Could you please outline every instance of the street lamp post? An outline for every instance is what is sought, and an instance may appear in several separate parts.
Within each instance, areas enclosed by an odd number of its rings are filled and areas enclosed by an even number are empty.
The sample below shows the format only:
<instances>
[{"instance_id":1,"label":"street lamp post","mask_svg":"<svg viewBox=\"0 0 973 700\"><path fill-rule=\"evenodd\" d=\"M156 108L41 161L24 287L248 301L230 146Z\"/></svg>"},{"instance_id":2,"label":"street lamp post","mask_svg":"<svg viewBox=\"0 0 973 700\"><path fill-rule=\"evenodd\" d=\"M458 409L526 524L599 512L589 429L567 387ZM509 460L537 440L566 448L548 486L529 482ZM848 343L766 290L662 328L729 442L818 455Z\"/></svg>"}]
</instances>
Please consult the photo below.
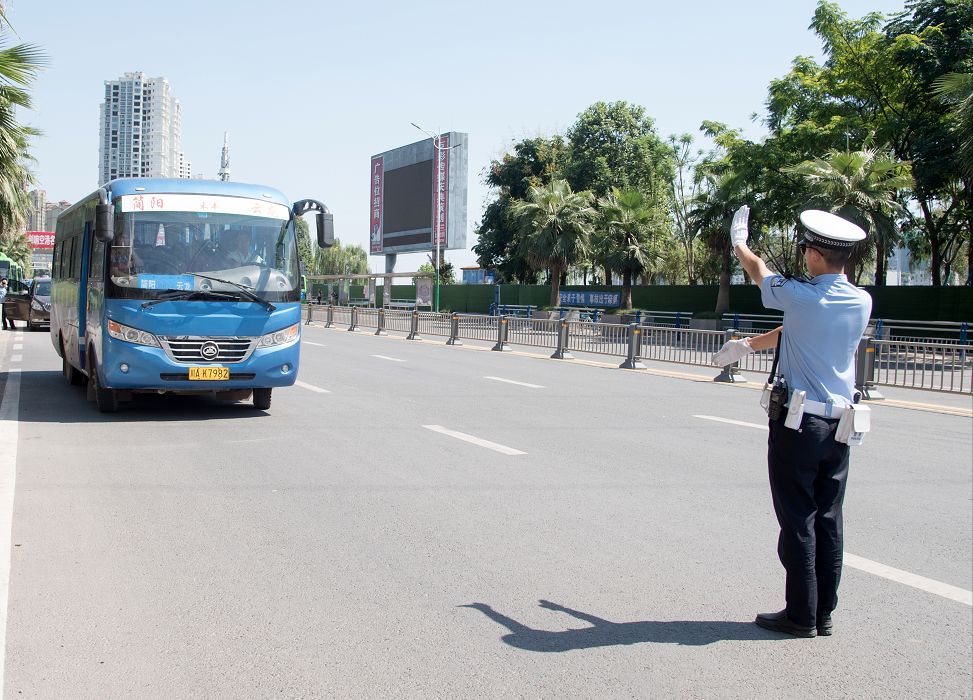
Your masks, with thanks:
<instances>
[{"instance_id":1,"label":"street lamp post","mask_svg":"<svg viewBox=\"0 0 973 700\"><path fill-rule=\"evenodd\" d=\"M440 289L440 267L441 263L440 252L439 219L442 209L442 185L439 180L441 152L451 150L459 145L441 146L441 135L430 133L412 121L411 125L426 134L431 138L435 154L436 180L437 184L436 209L434 217L433 235L435 239L435 275L434 308L435 312L439 313Z\"/></svg>"}]
</instances>

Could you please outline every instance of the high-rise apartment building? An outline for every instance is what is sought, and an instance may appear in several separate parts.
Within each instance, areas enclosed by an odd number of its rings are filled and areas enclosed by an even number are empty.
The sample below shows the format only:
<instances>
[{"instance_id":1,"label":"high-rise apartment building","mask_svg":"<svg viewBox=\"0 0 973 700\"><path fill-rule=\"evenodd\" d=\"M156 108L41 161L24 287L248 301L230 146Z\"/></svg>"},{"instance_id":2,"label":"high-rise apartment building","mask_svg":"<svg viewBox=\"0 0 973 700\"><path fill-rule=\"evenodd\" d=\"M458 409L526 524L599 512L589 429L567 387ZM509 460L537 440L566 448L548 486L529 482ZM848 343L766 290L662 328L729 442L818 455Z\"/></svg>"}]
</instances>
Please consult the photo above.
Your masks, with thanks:
<instances>
[{"instance_id":1,"label":"high-rise apartment building","mask_svg":"<svg viewBox=\"0 0 973 700\"><path fill-rule=\"evenodd\" d=\"M120 177L188 177L191 167L181 150L181 104L171 93L167 79L147 77L144 72L130 72L115 80L105 81L104 102L100 105L99 150L99 184Z\"/></svg>"},{"instance_id":2,"label":"high-rise apartment building","mask_svg":"<svg viewBox=\"0 0 973 700\"><path fill-rule=\"evenodd\" d=\"M30 202L30 210L27 225L27 230L34 231L46 231L46 191L42 189L35 189L28 192L28 198Z\"/></svg>"}]
</instances>

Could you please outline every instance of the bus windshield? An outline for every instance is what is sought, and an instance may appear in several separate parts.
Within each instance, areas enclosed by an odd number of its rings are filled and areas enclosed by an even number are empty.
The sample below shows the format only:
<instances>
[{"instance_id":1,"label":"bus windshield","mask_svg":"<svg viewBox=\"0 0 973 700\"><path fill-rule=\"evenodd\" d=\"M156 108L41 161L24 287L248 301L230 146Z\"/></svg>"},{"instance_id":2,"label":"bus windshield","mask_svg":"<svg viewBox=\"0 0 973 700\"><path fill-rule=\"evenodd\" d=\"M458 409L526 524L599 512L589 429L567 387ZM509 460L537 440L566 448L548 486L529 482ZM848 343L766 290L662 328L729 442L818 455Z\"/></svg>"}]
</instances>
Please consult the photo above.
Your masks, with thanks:
<instances>
[{"instance_id":1,"label":"bus windshield","mask_svg":"<svg viewBox=\"0 0 973 700\"><path fill-rule=\"evenodd\" d=\"M212 206L203 211L184 211L170 208L134 210L129 197L122 197L123 202L116 206L113 240L108 245L109 296L152 298L156 291L205 289L213 287L213 278L244 286L268 301L296 300L299 296L299 272L296 238L288 208L281 205L237 199L231 206ZM199 197L204 205L214 198ZM221 201L237 198L221 197Z\"/></svg>"}]
</instances>

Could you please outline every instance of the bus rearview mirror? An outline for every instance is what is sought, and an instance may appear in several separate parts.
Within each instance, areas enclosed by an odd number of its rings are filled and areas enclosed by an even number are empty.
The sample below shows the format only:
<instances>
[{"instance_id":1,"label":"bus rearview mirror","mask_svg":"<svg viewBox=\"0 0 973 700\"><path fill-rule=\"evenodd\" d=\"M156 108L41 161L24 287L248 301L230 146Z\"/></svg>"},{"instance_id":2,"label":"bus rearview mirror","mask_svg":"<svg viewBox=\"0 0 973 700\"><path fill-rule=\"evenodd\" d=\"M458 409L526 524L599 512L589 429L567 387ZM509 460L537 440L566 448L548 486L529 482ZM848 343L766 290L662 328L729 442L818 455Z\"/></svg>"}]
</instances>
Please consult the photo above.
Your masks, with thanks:
<instances>
[{"instance_id":1,"label":"bus rearview mirror","mask_svg":"<svg viewBox=\"0 0 973 700\"><path fill-rule=\"evenodd\" d=\"M110 242L113 237L112 214L112 205L108 204L97 204L95 213L94 236L97 241L102 242Z\"/></svg>"},{"instance_id":2,"label":"bus rearview mirror","mask_svg":"<svg viewBox=\"0 0 973 700\"><path fill-rule=\"evenodd\" d=\"M334 246L334 232L333 215L329 212L319 212L316 215L317 238L319 247L324 248L328 248Z\"/></svg>"}]
</instances>

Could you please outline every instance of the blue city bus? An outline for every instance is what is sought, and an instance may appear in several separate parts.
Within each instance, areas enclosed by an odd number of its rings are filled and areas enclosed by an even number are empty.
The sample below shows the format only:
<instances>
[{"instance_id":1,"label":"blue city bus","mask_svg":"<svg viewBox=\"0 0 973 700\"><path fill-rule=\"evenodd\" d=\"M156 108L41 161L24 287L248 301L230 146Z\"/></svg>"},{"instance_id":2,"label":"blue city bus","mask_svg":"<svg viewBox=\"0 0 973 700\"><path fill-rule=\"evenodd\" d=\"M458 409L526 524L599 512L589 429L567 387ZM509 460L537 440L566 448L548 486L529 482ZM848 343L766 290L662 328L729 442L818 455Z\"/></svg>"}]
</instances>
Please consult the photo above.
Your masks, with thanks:
<instances>
[{"instance_id":1,"label":"blue city bus","mask_svg":"<svg viewBox=\"0 0 973 700\"><path fill-rule=\"evenodd\" d=\"M125 178L112 181L60 214L57 220L52 270L51 341L61 357L65 379L76 386L87 382L88 396L102 412L113 412L136 392L210 394L226 400L252 400L256 409L270 408L272 388L295 384L300 358L301 285L295 219L314 211L319 246L333 245L333 216L321 202L308 199L291 204L275 189L250 184L184 179Z\"/></svg>"}]
</instances>

